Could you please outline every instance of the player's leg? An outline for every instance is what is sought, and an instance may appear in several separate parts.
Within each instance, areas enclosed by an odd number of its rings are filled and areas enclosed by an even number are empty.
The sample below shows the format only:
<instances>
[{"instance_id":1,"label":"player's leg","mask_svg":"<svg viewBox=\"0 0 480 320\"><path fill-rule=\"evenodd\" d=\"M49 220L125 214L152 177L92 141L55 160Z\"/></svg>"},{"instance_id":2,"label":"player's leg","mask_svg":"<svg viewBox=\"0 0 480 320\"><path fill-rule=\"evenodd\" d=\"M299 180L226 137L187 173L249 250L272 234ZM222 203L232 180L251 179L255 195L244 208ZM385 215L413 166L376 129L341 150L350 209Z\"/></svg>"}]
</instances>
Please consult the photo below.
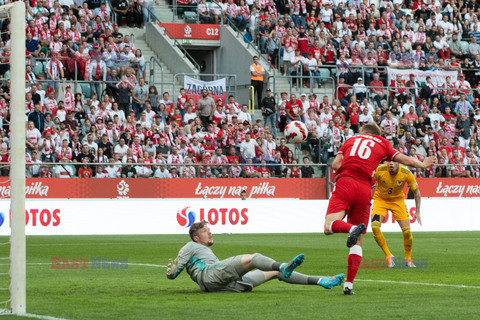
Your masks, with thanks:
<instances>
[{"instance_id":1,"label":"player's leg","mask_svg":"<svg viewBox=\"0 0 480 320\"><path fill-rule=\"evenodd\" d=\"M404 242L405 258L405 262L406 266L415 268L417 266L415 266L411 257L412 256L413 244L413 238L410 227L410 221L408 220L399 220L398 223L401 228L403 236Z\"/></svg>"},{"instance_id":2,"label":"player's leg","mask_svg":"<svg viewBox=\"0 0 480 320\"><path fill-rule=\"evenodd\" d=\"M346 280L343 287L345 295L351 295L356 294L352 291L353 287L353 283L361 263L363 252L362 246L363 244L363 234L361 234L358 239L357 243L351 247L349 253L347 261L348 262L347 271L347 275Z\"/></svg>"},{"instance_id":3,"label":"player's leg","mask_svg":"<svg viewBox=\"0 0 480 320\"><path fill-rule=\"evenodd\" d=\"M408 210L403 200L402 202L396 203L392 213L394 217L398 223L402 231L404 241L405 259L405 263L407 267L411 267L415 268L416 267L413 262L411 257L412 253L413 243L413 238L410 227L410 222L408 214Z\"/></svg>"},{"instance_id":4,"label":"player's leg","mask_svg":"<svg viewBox=\"0 0 480 320\"><path fill-rule=\"evenodd\" d=\"M371 223L373 235L375 240L385 254L388 265L392 269L395 265L394 258L388 247L384 236L380 229L388 210L388 207L385 202L378 199L374 201L371 217Z\"/></svg>"},{"instance_id":5,"label":"player's leg","mask_svg":"<svg viewBox=\"0 0 480 320\"><path fill-rule=\"evenodd\" d=\"M256 287L264 283L273 279L277 279L291 284L306 285L319 285L326 289L330 289L343 283L344 277L343 273L335 276L323 278L319 277L306 275L299 273L293 272L290 278L286 278L283 274L276 271L265 271L255 270L249 272L243 276L241 281L238 282L243 283L247 283L252 285L252 287Z\"/></svg>"},{"instance_id":6,"label":"player's leg","mask_svg":"<svg viewBox=\"0 0 480 320\"><path fill-rule=\"evenodd\" d=\"M306 275L297 272L293 272L290 278L285 278L280 272L277 277L281 281L283 281L291 284L308 285L318 285L326 289L330 289L334 287L342 284L344 279L344 274L341 274L330 277L321 277Z\"/></svg>"},{"instance_id":7,"label":"player's leg","mask_svg":"<svg viewBox=\"0 0 480 320\"><path fill-rule=\"evenodd\" d=\"M305 257L302 253L298 255L288 262L284 263L280 263L268 257L262 255L257 253L250 255L242 255L241 262L244 269L245 273L254 269L258 269L264 271L280 271L286 278L290 277L294 269L301 265Z\"/></svg>"},{"instance_id":8,"label":"player's leg","mask_svg":"<svg viewBox=\"0 0 480 320\"><path fill-rule=\"evenodd\" d=\"M362 245L363 247L363 237L369 221L370 213L371 186L357 184L355 189L356 193L353 195L352 200L353 205L351 206L347 221L352 224L359 226L354 230L353 230L349 237L351 241L356 240L350 248L350 251L348 257L348 262L346 282L344 284L344 295L351 295L356 294L352 291L353 287L353 283L361 263L363 252ZM357 239L351 236L358 233ZM363 226L363 228L359 227Z\"/></svg>"},{"instance_id":9,"label":"player's leg","mask_svg":"<svg viewBox=\"0 0 480 320\"><path fill-rule=\"evenodd\" d=\"M336 233L346 233L353 234L354 242L355 242L359 235L357 226L343 220L347 211L352 205L351 200L355 197L352 197L352 190L356 189L351 187L355 180L347 178L343 178L337 182L334 190L330 198L325 219L324 229L324 233L328 235Z\"/></svg>"},{"instance_id":10,"label":"player's leg","mask_svg":"<svg viewBox=\"0 0 480 320\"><path fill-rule=\"evenodd\" d=\"M343 211L331 213L327 213L325 220L324 228L324 232L326 235L330 235L336 233L349 233L352 227L353 226L349 224L342 220L345 216L346 214L345 210L341 210Z\"/></svg>"}]
</instances>

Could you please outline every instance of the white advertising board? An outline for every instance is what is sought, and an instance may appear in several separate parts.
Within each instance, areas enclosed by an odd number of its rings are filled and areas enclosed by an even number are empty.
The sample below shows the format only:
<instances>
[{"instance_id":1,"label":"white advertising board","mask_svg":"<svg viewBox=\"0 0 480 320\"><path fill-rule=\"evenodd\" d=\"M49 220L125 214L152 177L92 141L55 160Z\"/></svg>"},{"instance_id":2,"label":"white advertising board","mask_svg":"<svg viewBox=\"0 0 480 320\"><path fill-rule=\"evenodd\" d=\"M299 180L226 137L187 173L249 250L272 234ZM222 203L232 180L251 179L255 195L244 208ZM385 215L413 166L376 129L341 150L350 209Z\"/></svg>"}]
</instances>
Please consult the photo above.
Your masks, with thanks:
<instances>
[{"instance_id":1,"label":"white advertising board","mask_svg":"<svg viewBox=\"0 0 480 320\"><path fill-rule=\"evenodd\" d=\"M324 217L328 204L327 200L212 200L156 200L150 199L100 200L59 200L27 200L26 205L27 216L26 227L26 235L91 235L114 234L186 234L191 223L204 219L210 222L212 233L286 233L323 232ZM480 199L423 199L421 210L423 226L421 226L412 218L412 228L413 232L424 231L457 231L480 230L480 215L475 208L480 207ZM0 200L0 235L9 235L9 213L10 201ZM382 227L382 231L400 231L390 214ZM414 212L414 200L406 200L412 217Z\"/></svg>"}]
</instances>

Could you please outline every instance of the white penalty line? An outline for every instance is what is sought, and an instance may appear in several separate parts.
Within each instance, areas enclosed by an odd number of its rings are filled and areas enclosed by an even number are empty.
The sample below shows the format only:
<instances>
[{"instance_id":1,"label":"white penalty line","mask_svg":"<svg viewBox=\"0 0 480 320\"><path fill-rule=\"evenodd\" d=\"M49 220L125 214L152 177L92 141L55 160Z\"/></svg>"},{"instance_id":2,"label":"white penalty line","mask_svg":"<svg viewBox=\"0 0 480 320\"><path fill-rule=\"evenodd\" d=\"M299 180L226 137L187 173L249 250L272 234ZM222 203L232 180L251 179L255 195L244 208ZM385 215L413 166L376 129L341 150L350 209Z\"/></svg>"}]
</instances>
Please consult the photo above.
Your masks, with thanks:
<instances>
[{"instance_id":1,"label":"white penalty line","mask_svg":"<svg viewBox=\"0 0 480 320\"><path fill-rule=\"evenodd\" d=\"M137 266L155 267L160 268L165 268L168 266L164 265L149 264L135 263L129 263L128 261L128 265ZM28 265L52 265L52 263L25 263ZM0 264L0 266L10 266L10 264Z\"/></svg>"},{"instance_id":2,"label":"white penalty line","mask_svg":"<svg viewBox=\"0 0 480 320\"><path fill-rule=\"evenodd\" d=\"M435 283L413 282L404 281L386 280L361 279L355 279L355 281L366 282L388 283L395 284L416 285L431 286L444 287L461 288L476 289L480 289L480 286L471 286L463 285L447 284ZM128 265L136 266L140 266L160 268L166 268L166 265L151 264L137 263L128 263ZM51 263L27 263L27 265L51 265ZM1 265L10 265L8 264L0 264Z\"/></svg>"},{"instance_id":3,"label":"white penalty line","mask_svg":"<svg viewBox=\"0 0 480 320\"><path fill-rule=\"evenodd\" d=\"M16 315L15 316L30 318L38 319L51 320L69 320L65 318L61 318L50 316L38 315L36 314L26 313L24 314ZM15 315L9 312L5 312L0 314L0 318L1 320L1 316L10 315Z\"/></svg>"},{"instance_id":4,"label":"white penalty line","mask_svg":"<svg viewBox=\"0 0 480 320\"><path fill-rule=\"evenodd\" d=\"M419 285L432 286L444 287L465 288L476 289L480 289L480 286L473 286L461 285L447 284L433 283L413 282L402 281L384 280L380 280L360 279L355 279L355 281L368 282L390 283L395 284Z\"/></svg>"}]
</instances>

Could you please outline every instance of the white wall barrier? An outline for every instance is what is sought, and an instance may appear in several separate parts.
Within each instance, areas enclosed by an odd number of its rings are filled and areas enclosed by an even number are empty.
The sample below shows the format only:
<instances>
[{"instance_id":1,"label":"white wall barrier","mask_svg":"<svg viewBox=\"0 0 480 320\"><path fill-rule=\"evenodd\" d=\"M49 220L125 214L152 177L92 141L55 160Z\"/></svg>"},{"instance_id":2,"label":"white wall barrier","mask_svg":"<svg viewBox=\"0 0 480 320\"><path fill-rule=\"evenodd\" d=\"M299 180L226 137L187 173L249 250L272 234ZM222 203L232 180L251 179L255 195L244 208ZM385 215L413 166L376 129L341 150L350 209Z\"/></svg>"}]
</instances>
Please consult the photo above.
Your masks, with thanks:
<instances>
[{"instance_id":1,"label":"white wall barrier","mask_svg":"<svg viewBox=\"0 0 480 320\"><path fill-rule=\"evenodd\" d=\"M27 200L26 205L27 216L26 235L90 235L113 234L186 234L191 223L204 219L210 222L213 233L284 233L323 232L324 217L328 203L326 200L210 200L156 200L152 199L100 200ZM480 208L480 199L422 199L422 227L412 218L412 231L457 231L480 230L480 214L476 208ZM9 213L10 201L0 200L0 235L9 235ZM382 231L399 231L399 228L390 215L382 227ZM415 209L413 200L406 200L412 217Z\"/></svg>"}]
</instances>

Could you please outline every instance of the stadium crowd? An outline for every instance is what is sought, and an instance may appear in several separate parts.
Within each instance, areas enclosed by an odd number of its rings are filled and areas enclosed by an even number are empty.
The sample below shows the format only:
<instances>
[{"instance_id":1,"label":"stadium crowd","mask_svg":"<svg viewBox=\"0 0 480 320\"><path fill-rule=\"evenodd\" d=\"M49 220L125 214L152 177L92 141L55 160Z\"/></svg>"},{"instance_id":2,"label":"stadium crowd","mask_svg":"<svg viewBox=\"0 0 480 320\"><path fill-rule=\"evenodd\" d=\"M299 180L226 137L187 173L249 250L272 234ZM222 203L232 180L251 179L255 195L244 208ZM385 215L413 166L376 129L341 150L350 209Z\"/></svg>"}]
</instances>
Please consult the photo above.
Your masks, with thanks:
<instances>
[{"instance_id":1,"label":"stadium crowd","mask_svg":"<svg viewBox=\"0 0 480 320\"><path fill-rule=\"evenodd\" d=\"M469 52L455 51L453 44L445 48L427 47L428 38L441 32L441 22L457 21L461 29L448 30L444 36L454 41L455 35L474 35L469 31L477 29L480 2L447 2L432 9L435 3L402 3L382 1L376 10L374 3L312 2L297 1L289 3L271 1L252 4L248 23L259 22L259 32L264 24L270 23L269 37L277 37L278 30L285 31L280 43L295 44L302 57L318 54L335 65L339 80L333 101L316 95L279 93L278 101L269 89L261 104L264 120L253 121L246 105L238 103L233 95L216 102L205 89L197 102L182 89L177 93L159 93L156 87L145 83L145 61L129 37L120 33L118 25L111 22L109 9L101 2L30 1L26 15L26 140L27 177L147 177L170 178L219 177L223 178L252 177L313 177L312 166L293 166L299 162L307 165L311 158L296 159L284 139L277 139L277 130L283 131L288 121L299 120L306 124L310 135L303 145L314 162L327 163L336 153L344 141L357 133L362 124L374 120L384 131L384 135L403 153L421 158L429 154L436 155L440 164L458 164L450 167L435 167L424 172L416 171L418 176L479 176L479 167L467 165L478 163L480 139L480 110L477 90L471 88L464 75L471 66L461 65L467 61L480 62L479 46L471 41L469 48L475 58L469 61ZM420 85L412 74L409 81L393 82L385 89L386 77L382 70L366 70L365 75L358 76L350 65L356 59L378 60L370 66L374 69L383 62L404 61L396 52L408 52L401 35L412 30L416 45L418 39L415 35L425 22L426 35L420 51L430 53L426 63L458 63L459 81L441 89L428 81ZM9 162L9 108L11 81L6 79L0 93L1 147L2 162ZM9 48L8 19L2 22L1 64L0 73L8 77ZM72 91L70 80L90 81L92 92L91 97ZM338 42L328 34L336 29L344 33ZM410 15L399 15L397 10L413 7ZM8 166L3 166L0 173L8 176ZM370 82L370 86L363 85L363 77ZM228 0L226 7L235 5L234 1ZM384 37L386 30L390 30L390 37ZM309 29L305 36L302 26ZM68 163L83 163L74 167ZM101 91L101 82L107 87ZM251 19L257 13L258 20Z\"/></svg>"},{"instance_id":2,"label":"stadium crowd","mask_svg":"<svg viewBox=\"0 0 480 320\"><path fill-rule=\"evenodd\" d=\"M480 30L480 1L378 1L330 0L322 1L300 0L278 0L245 1L229 0L223 3L198 4L198 11L204 22L218 21L220 12L240 29L248 29L252 39L256 39L261 52L269 55L269 60L284 74L302 78L303 87L308 88L315 83L321 86L320 71L324 64L338 80L333 100L330 104L326 96L320 102L315 94L289 98L287 93L282 93L279 105L279 129L283 130L287 122L294 120L305 121L309 130L307 146L317 161L324 162L334 156L344 141L355 134L363 123L374 120L384 131L384 135L405 154L423 158L429 154L436 155L439 163L461 165L448 167L436 167L424 172L414 172L420 176L432 176L479 177L478 167L465 165L478 163L480 108ZM457 72L457 82L447 76L443 84L429 76L420 83L414 73L409 74L409 81L403 80L401 76L388 80L387 68L429 71L444 70ZM213 19L205 20L206 15Z\"/></svg>"}]
</instances>

